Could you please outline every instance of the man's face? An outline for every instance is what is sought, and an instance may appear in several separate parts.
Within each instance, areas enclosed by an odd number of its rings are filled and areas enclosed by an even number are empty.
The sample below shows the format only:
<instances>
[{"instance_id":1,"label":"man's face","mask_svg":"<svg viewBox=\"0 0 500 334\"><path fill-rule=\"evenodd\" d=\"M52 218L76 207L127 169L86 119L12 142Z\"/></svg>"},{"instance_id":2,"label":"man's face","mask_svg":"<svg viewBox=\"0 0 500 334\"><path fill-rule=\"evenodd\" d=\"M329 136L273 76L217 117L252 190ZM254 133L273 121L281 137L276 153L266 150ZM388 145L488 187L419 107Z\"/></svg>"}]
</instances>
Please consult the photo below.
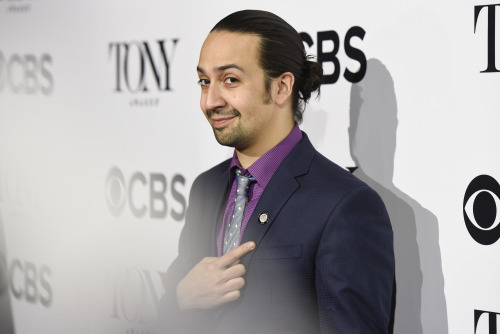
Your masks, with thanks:
<instances>
[{"instance_id":1,"label":"man's face","mask_svg":"<svg viewBox=\"0 0 500 334\"><path fill-rule=\"evenodd\" d=\"M198 67L201 89L201 95L200 106L213 129L217 141L222 145L231 146L241 151L262 146L276 121L273 110L273 106L265 89L265 74L259 63L259 48L260 37L249 34L240 34L222 31L213 31L207 38L202 47Z\"/></svg>"}]
</instances>

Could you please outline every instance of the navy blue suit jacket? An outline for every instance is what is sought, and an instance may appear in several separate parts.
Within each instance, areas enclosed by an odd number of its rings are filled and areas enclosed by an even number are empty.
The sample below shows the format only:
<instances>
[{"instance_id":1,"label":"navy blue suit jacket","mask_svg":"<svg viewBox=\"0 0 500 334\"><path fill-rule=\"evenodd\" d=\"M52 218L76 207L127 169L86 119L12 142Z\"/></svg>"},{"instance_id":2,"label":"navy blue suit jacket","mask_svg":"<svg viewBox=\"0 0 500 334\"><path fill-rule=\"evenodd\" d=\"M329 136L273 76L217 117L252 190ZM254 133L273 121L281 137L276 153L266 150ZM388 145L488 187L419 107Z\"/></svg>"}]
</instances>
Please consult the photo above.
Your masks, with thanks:
<instances>
[{"instance_id":1,"label":"navy blue suit jacket","mask_svg":"<svg viewBox=\"0 0 500 334\"><path fill-rule=\"evenodd\" d=\"M216 238L217 227L227 199L230 160L225 161L199 176L193 183L185 225L179 241L179 255L168 270L166 280L166 293L160 304L159 318L165 333L255 333L259 334L296 333L387 333L390 319L394 269L393 239L391 225L384 205L379 196L365 184L317 152L304 133L304 137L285 159L269 182L252 215L244 233L242 242L256 241L256 249L243 257L241 262L246 266L245 285L239 300L210 310L179 311L175 295L175 286L203 257L217 255ZM267 212L270 219L262 225L257 218L261 212Z\"/></svg>"}]
</instances>

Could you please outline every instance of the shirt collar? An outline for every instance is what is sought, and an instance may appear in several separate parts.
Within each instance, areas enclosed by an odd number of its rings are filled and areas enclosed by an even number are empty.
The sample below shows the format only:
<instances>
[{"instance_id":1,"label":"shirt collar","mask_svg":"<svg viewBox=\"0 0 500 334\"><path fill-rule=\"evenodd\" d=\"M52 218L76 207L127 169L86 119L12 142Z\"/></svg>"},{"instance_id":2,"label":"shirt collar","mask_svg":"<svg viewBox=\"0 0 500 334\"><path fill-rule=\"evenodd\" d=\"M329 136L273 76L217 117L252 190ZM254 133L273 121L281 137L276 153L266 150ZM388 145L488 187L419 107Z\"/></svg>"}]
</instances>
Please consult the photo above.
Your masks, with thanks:
<instances>
[{"instance_id":1,"label":"shirt collar","mask_svg":"<svg viewBox=\"0 0 500 334\"><path fill-rule=\"evenodd\" d=\"M303 136L299 127L296 123L294 127L287 137L263 155L247 169L243 169L239 161L235 149L230 167L230 176L229 174L230 185L233 182L235 175L234 171L237 167L242 173L242 175L251 174L255 179L258 184L265 187L283 160L290 152L301 140Z\"/></svg>"}]
</instances>

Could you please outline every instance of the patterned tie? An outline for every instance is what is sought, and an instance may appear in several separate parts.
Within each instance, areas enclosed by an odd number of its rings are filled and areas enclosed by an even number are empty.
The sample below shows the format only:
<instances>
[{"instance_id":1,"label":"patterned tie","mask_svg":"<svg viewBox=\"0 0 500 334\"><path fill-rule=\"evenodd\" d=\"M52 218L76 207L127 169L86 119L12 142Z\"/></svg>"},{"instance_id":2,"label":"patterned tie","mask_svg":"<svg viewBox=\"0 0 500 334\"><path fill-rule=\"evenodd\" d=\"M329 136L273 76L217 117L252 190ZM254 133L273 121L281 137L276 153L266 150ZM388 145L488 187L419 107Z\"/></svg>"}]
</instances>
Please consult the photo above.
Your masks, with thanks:
<instances>
[{"instance_id":1,"label":"patterned tie","mask_svg":"<svg viewBox=\"0 0 500 334\"><path fill-rule=\"evenodd\" d=\"M235 171L237 179L237 186L235 203L233 211L228 224L226 228L224 237L223 246L223 254L237 247L239 244L241 225L242 224L245 211L248 201L247 195L250 183L256 181L251 175L247 176L241 175L240 169L236 169Z\"/></svg>"}]
</instances>

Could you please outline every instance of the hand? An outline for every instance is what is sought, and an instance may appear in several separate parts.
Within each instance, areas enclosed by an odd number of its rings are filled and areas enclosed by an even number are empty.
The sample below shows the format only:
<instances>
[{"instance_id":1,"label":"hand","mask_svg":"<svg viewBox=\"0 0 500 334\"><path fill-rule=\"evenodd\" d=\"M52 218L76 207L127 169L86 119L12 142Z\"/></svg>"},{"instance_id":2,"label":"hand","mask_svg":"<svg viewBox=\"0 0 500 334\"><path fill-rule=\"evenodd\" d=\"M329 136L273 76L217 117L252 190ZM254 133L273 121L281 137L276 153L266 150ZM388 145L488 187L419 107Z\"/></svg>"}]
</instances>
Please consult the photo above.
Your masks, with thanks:
<instances>
[{"instance_id":1,"label":"hand","mask_svg":"<svg viewBox=\"0 0 500 334\"><path fill-rule=\"evenodd\" d=\"M246 271L245 267L239 263L239 259L255 248L255 242L247 242L219 257L207 257L202 260L181 280L177 286L177 297L179 306L181 310L185 310L199 308L210 308L236 300L240 297L240 290L245 284L243 276Z\"/></svg>"}]
</instances>

